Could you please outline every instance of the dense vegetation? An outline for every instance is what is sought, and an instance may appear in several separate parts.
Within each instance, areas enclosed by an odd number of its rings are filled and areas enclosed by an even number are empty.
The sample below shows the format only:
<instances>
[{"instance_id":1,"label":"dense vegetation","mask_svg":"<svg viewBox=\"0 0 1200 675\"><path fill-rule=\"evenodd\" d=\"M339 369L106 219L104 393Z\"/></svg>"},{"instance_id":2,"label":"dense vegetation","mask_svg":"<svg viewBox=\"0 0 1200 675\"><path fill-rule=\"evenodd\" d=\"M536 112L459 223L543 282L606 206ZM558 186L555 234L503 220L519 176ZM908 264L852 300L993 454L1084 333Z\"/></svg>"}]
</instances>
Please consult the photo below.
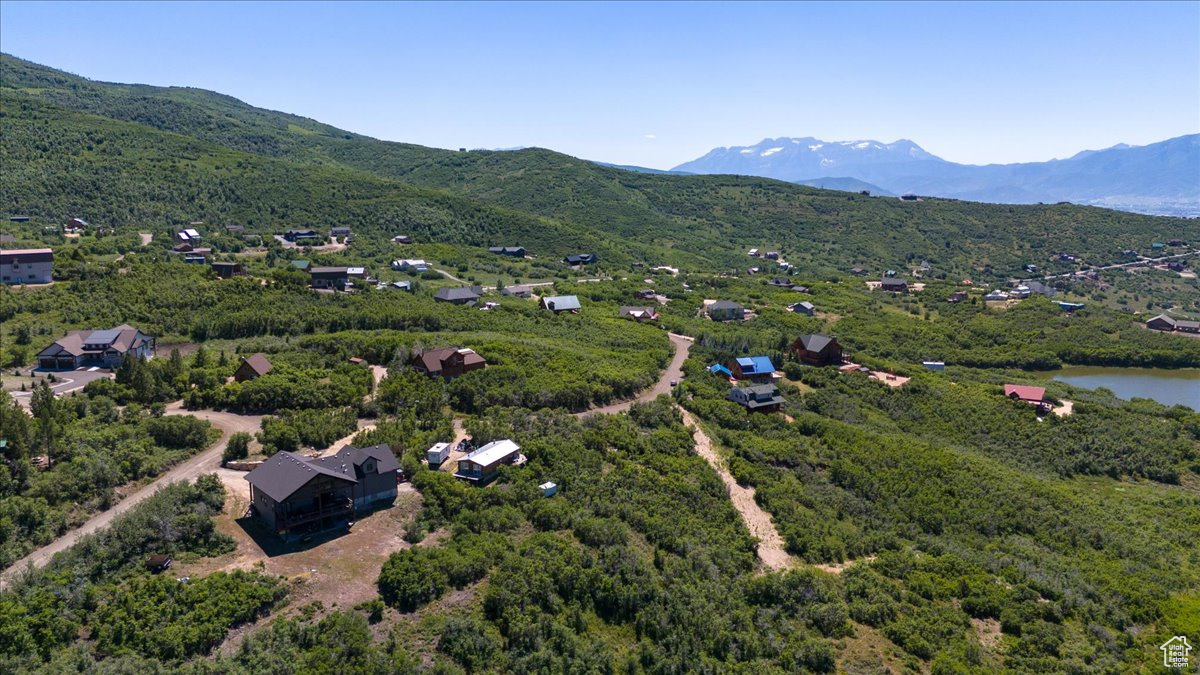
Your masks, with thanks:
<instances>
[{"instance_id":1,"label":"dense vegetation","mask_svg":"<svg viewBox=\"0 0 1200 675\"><path fill-rule=\"evenodd\" d=\"M914 203L815 189L766 179L719 176L674 176L628 172L537 149L514 152L453 152L373 140L298 117L253 108L228 97L200 90L100 84L6 56L2 57L5 124L2 158L10 169L0 199L9 209L55 220L77 212L113 226L154 222L237 222L262 235L291 225L345 225L477 246L520 241L537 255L597 250L605 258L670 263L704 260L719 267L742 266L747 247L777 247L793 262L828 273L863 264L876 272L932 260L939 275L1001 277L1067 249L1095 264L1110 262L1117 251L1171 238L1200 239L1194 220L1148 217L1077 206L1011 206L937 200Z\"/></svg>"},{"instance_id":2,"label":"dense vegetation","mask_svg":"<svg viewBox=\"0 0 1200 675\"><path fill-rule=\"evenodd\" d=\"M56 399L41 387L33 393L32 416L7 393L0 391L0 438L7 440L0 465L0 567L6 567L36 547L45 544L97 511L107 508L117 501L116 489L132 481L159 474L168 467L207 446L212 441L208 423L191 417L157 417L135 404L119 412L113 400L103 396ZM34 462L43 457L41 470Z\"/></svg>"},{"instance_id":3,"label":"dense vegetation","mask_svg":"<svg viewBox=\"0 0 1200 675\"><path fill-rule=\"evenodd\" d=\"M285 584L244 561L213 520L222 507L243 507L212 477L169 487L0 594L0 672L530 672L1123 672L1147 668L1166 636L1199 632L1200 412L1037 380L1031 372L1076 364L1200 367L1200 340L1151 332L1126 311L1195 310L1196 281L1158 271L1056 281L1061 297L1087 303L1071 314L1044 298L988 305L981 293L1032 261L1057 274L1077 266L1046 260L1060 250L1097 262L1155 239L1200 239L1196 221L1138 216L1066 205L1015 207L935 200L907 203L749 178L634 174L540 150L459 153L381 142L202 91L95 83L3 56L0 83L4 209L33 215L32 223L6 225L21 245L54 245L57 282L49 288L0 289L0 365L26 370L36 352L66 331L129 323L160 338L159 358L135 361L64 399L34 390L30 414L0 393L0 568L114 502L118 489L154 475L213 441L207 423L165 413L168 403L267 415L258 434L234 434L225 461L328 446L370 420L354 444L388 444L411 480L403 516L380 542L375 567L353 572L377 582L362 605L283 604ZM754 488L795 565L768 572L720 477L698 454L677 406L697 416L734 480ZM421 462L429 445L454 438L460 425L475 444L512 437L530 460L482 490ZM705 367L761 353L784 374L785 415L751 415L725 398L730 384ZM796 335L835 334L855 362L913 378L899 389L853 373L801 366L787 354ZM535 280L535 294L578 294L581 312L556 315L488 288L489 311L434 302L435 289L471 283L500 287ZM666 329L696 338L675 396L633 406L626 415L567 415L634 396L654 383L671 356ZM225 280L169 254L173 229L198 219L220 258L245 262L251 276ZM373 279L415 281L412 293L358 283L353 293L315 292L296 261L366 267ZM412 359L427 348L474 348L489 366L448 382L415 371ZM907 271L930 260L919 294L888 296L847 275L850 266ZM287 227L326 227L353 226L351 247L287 248L269 236ZM148 552L220 557L187 583L141 569ZM1038 418L1033 407L1003 398L1003 383L1044 384L1052 402L1074 401L1073 415ZM754 313L748 322L717 323L702 317L705 300L734 300ZM646 325L617 318L619 306L657 303L634 293L655 289L660 320ZM240 357L265 352L272 372L247 382L231 382ZM779 249L798 268L786 271L744 255L749 247ZM394 257L424 257L438 267L419 276L388 269ZM84 216L96 226L78 238L65 238L58 227L67 216ZM562 254L598 251L600 263L568 270ZM488 254L491 244L526 245L528 260ZM813 318L785 309L804 299L817 305ZM249 238L223 232L225 223L246 225ZM776 273L806 290L768 285ZM945 360L946 371L926 372L926 359ZM392 244L395 233L416 236L417 245ZM966 302L949 304L951 292L971 288ZM678 275L648 269L663 262L682 268ZM545 480L559 485L556 497L541 496ZM254 624L216 650L240 624Z\"/></svg>"},{"instance_id":4,"label":"dense vegetation","mask_svg":"<svg viewBox=\"0 0 1200 675\"><path fill-rule=\"evenodd\" d=\"M222 640L228 629L254 619L283 597L284 589L278 580L252 572L218 573L184 582L169 576L150 577L141 565L149 551L180 556L218 554L233 549L233 540L215 530L211 516L221 509L225 494L219 479L210 475L189 484L171 484L121 517L99 534L85 537L79 544L54 558L46 568L21 576L14 587L0 595L0 670L11 673L69 669L90 670L96 667L93 659L135 663L147 658L170 664L206 652ZM74 643L80 633L92 637L87 645Z\"/></svg>"}]
</instances>

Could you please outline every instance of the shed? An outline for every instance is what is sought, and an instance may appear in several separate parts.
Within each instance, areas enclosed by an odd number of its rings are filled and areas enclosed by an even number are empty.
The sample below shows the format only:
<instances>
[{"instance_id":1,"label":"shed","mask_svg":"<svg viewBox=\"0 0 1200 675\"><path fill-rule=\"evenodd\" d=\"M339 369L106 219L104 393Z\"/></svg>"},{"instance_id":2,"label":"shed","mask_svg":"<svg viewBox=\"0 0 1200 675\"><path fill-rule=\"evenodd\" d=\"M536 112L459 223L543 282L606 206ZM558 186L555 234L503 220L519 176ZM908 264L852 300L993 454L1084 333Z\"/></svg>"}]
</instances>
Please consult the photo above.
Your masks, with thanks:
<instances>
[{"instance_id":1,"label":"shed","mask_svg":"<svg viewBox=\"0 0 1200 675\"><path fill-rule=\"evenodd\" d=\"M923 361L923 364L926 369L932 371L944 371L945 367L945 363L942 361Z\"/></svg>"},{"instance_id":2,"label":"shed","mask_svg":"<svg viewBox=\"0 0 1200 675\"><path fill-rule=\"evenodd\" d=\"M157 573L161 572L169 568L173 561L171 555L161 554L155 554L148 557L145 562L146 568L152 572Z\"/></svg>"},{"instance_id":3,"label":"shed","mask_svg":"<svg viewBox=\"0 0 1200 675\"><path fill-rule=\"evenodd\" d=\"M538 487L542 492L543 497L550 497L555 495L558 491L558 487L556 483L548 481L539 485Z\"/></svg>"}]
</instances>

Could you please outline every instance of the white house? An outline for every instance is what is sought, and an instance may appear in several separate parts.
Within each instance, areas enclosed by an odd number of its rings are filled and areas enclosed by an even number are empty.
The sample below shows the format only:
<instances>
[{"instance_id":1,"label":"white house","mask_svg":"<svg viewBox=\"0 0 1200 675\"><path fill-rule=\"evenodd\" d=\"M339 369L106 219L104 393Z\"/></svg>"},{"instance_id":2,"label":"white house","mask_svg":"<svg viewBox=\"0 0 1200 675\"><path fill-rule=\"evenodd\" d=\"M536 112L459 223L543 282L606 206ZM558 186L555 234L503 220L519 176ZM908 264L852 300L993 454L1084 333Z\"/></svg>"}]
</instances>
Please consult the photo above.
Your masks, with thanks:
<instances>
[{"instance_id":1,"label":"white house","mask_svg":"<svg viewBox=\"0 0 1200 675\"><path fill-rule=\"evenodd\" d=\"M427 271L430 266L428 262L422 259L398 259L392 261L391 265L392 269L399 271L414 271L420 273Z\"/></svg>"},{"instance_id":2,"label":"white house","mask_svg":"<svg viewBox=\"0 0 1200 675\"><path fill-rule=\"evenodd\" d=\"M181 243L185 243L194 244L200 242L201 238L202 238L200 234L196 229L190 228L186 228L176 233L176 239Z\"/></svg>"},{"instance_id":3,"label":"white house","mask_svg":"<svg viewBox=\"0 0 1200 675\"><path fill-rule=\"evenodd\" d=\"M454 476L472 483L481 485L489 482L497 476L501 465L519 465L524 463L527 459L519 453L520 447L510 439L503 439L489 443L458 460L458 470Z\"/></svg>"}]
</instances>

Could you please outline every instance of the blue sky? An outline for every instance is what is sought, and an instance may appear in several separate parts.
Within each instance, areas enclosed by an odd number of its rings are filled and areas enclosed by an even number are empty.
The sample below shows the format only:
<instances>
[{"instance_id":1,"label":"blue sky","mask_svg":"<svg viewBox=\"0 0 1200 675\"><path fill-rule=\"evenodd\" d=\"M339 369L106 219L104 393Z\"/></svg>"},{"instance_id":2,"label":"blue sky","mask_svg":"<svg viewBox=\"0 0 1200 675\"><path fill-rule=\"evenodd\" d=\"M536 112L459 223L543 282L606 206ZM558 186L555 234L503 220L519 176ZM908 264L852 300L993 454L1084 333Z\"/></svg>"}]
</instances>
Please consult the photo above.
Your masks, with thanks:
<instances>
[{"instance_id":1,"label":"blue sky","mask_svg":"<svg viewBox=\"0 0 1200 675\"><path fill-rule=\"evenodd\" d=\"M7 53L98 80L201 87L229 94L254 105L291 112L379 138L440 147L498 148L536 145L591 159L666 169L718 146L752 144L770 136L814 136L828 141L908 138L945 159L971 163L1039 161L1120 143L1143 144L1200 131L1200 3L675 3L418 3L36 3L0 2L0 47Z\"/></svg>"}]
</instances>

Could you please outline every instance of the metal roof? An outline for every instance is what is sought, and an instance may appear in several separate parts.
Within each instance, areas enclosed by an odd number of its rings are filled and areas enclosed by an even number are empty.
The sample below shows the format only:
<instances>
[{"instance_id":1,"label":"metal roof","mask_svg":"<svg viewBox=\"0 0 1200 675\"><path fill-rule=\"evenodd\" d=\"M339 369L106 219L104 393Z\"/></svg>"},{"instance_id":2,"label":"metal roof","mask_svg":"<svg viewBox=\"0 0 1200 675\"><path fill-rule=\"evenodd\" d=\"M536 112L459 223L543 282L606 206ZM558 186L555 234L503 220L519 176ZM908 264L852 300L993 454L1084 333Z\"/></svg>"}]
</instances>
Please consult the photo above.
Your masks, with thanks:
<instances>
[{"instance_id":1,"label":"metal roof","mask_svg":"<svg viewBox=\"0 0 1200 675\"><path fill-rule=\"evenodd\" d=\"M561 311L578 310L581 306L578 297L574 295L567 296L550 296L541 298L543 307L551 308L555 311Z\"/></svg>"},{"instance_id":2,"label":"metal roof","mask_svg":"<svg viewBox=\"0 0 1200 675\"><path fill-rule=\"evenodd\" d=\"M744 373L752 374L771 373L775 370L773 363L769 357L763 356L758 356L754 357L742 357L735 360L742 369Z\"/></svg>"},{"instance_id":3,"label":"metal roof","mask_svg":"<svg viewBox=\"0 0 1200 675\"><path fill-rule=\"evenodd\" d=\"M520 448L516 443L509 439L504 439L489 443L469 454L463 458L485 467L495 463L514 453L519 452Z\"/></svg>"}]
</instances>

